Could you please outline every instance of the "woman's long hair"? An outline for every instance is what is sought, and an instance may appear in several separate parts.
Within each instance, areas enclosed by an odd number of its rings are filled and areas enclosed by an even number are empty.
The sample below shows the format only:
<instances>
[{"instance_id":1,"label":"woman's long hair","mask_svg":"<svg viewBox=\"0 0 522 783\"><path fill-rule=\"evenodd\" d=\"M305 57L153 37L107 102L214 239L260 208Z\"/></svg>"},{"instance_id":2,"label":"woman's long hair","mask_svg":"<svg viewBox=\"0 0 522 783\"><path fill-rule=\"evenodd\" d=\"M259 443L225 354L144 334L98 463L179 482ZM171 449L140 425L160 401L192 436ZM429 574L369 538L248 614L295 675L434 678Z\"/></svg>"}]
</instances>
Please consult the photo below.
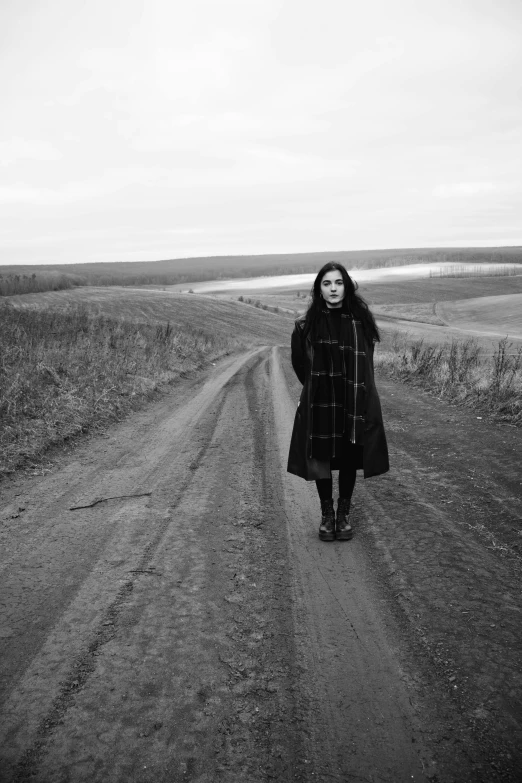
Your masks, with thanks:
<instances>
[{"instance_id":1,"label":"woman's long hair","mask_svg":"<svg viewBox=\"0 0 522 783\"><path fill-rule=\"evenodd\" d=\"M341 274L344 284L344 298L342 302L342 311L351 313L353 317L361 321L365 337L370 344L374 341L380 341L380 334L374 318L367 304L361 296L357 294L358 284L351 278L343 265L337 262L328 262L318 272L311 290L311 301L305 316L304 333L314 335L322 312L325 308L326 304L321 294L321 282L326 272L337 271Z\"/></svg>"}]
</instances>

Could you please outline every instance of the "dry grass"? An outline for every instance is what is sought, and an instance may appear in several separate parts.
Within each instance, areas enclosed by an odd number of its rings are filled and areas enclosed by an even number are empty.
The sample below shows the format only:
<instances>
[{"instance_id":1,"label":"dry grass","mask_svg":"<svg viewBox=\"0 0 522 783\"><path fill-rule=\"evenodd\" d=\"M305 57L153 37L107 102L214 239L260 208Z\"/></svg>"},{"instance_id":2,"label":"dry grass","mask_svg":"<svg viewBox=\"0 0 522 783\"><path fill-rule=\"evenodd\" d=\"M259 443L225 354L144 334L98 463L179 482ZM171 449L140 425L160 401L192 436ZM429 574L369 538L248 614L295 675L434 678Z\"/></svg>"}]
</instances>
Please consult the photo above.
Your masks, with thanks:
<instances>
[{"instance_id":1,"label":"dry grass","mask_svg":"<svg viewBox=\"0 0 522 783\"><path fill-rule=\"evenodd\" d=\"M51 445L121 416L147 398L159 387L219 356L230 352L241 344L238 339L209 329L198 329L165 323L149 323L93 314L85 307L72 307L59 311L35 308L19 309L4 305L0 311L0 474L12 471L18 466L35 460Z\"/></svg>"},{"instance_id":2,"label":"dry grass","mask_svg":"<svg viewBox=\"0 0 522 783\"><path fill-rule=\"evenodd\" d=\"M500 341L493 355L487 356L475 340L470 339L437 345L426 345L423 340L412 340L396 332L386 336L376 356L376 366L385 373L405 382L417 383L441 398L473 408L477 412L488 414L516 425L522 424L522 347L515 350L506 338Z\"/></svg>"}]
</instances>

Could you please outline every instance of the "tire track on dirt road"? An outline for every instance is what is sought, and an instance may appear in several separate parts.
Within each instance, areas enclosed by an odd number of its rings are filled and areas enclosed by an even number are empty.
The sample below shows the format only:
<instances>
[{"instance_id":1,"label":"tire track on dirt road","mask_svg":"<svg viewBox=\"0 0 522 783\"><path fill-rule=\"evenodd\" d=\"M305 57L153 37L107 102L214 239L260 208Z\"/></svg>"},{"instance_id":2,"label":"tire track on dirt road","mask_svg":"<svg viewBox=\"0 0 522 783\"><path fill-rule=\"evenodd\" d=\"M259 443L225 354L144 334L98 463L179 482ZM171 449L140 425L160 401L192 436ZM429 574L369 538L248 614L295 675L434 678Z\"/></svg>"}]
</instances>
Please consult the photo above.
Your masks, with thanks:
<instances>
[{"instance_id":1,"label":"tire track on dirt road","mask_svg":"<svg viewBox=\"0 0 522 783\"><path fill-rule=\"evenodd\" d=\"M282 499L287 519L290 556L294 578L294 603L297 611L296 632L308 681L314 684L315 718L314 752L319 753L318 767L336 780L422 781L435 773L428 749L423 744L421 722L413 704L414 692L407 684L399 663L390 646L389 631L384 625L378 609L379 598L375 592L368 571L367 560L359 540L324 545L317 537L318 502L314 485L289 475L284 483ZM273 349L272 364L276 428L280 444L279 472L285 472L288 447L296 405L288 393L278 349Z\"/></svg>"},{"instance_id":2,"label":"tire track on dirt road","mask_svg":"<svg viewBox=\"0 0 522 783\"><path fill-rule=\"evenodd\" d=\"M389 647L362 564L351 552L325 548L315 537L316 502L302 483L288 496L286 473L282 470L292 406L276 353L251 352L219 369L199 391L190 388L173 411L171 399L144 412L117 432L104 453L103 444L85 446L84 458L38 483L23 499L32 514L10 542L11 554L3 572L3 592L12 586L9 578L23 562L48 564L44 574L29 568L18 576L29 600L10 621L20 632L7 647L12 664L2 725L4 779L22 781L105 781L221 780L234 783L274 780L424 780L429 763L409 690ZM74 513L65 509L101 495L123 494L151 490L152 497L126 500L115 510L106 503ZM72 567L82 563L68 592L33 591L52 572L62 585ZM31 654L18 670L14 662L22 640L33 642ZM23 616L45 610L43 629L35 633ZM73 539L70 546L58 546L64 535Z\"/></svg>"},{"instance_id":3,"label":"tire track on dirt road","mask_svg":"<svg viewBox=\"0 0 522 783\"><path fill-rule=\"evenodd\" d=\"M116 448L103 449L103 443L94 456L86 449L91 466L79 464L36 484L32 492L24 492L24 502L29 510L20 529L4 530L6 546L2 566L2 600L8 617L3 626L4 646L2 683L10 693L4 703L2 730L3 765L9 769L18 764L18 775L24 777L37 766L46 742L94 671L97 654L116 636L118 614L149 564L212 441L212 435L227 396L227 387L244 365L254 358L260 349L225 362L201 389L189 388L174 411L171 399L129 421L116 441ZM72 513L67 510L80 497L131 493L145 487L153 492L152 499L118 503L115 511L103 504L92 509ZM4 519L12 508L13 502L4 505ZM41 625L35 629L31 620L37 615Z\"/></svg>"},{"instance_id":4,"label":"tire track on dirt road","mask_svg":"<svg viewBox=\"0 0 522 783\"><path fill-rule=\"evenodd\" d=\"M431 692L437 691L447 729L452 731L456 745L465 749L476 780L519 780L522 773L522 631L522 599L520 591L522 514L520 430L475 416L469 410L453 407L416 388L409 389L405 400L403 385L387 379L379 382L390 428L392 472L374 487L359 487L362 504L357 508L361 529L370 549L381 553L375 560L410 627L418 645L419 667L433 670Z\"/></svg>"},{"instance_id":5,"label":"tire track on dirt road","mask_svg":"<svg viewBox=\"0 0 522 783\"><path fill-rule=\"evenodd\" d=\"M520 781L522 774L522 625L522 597L520 592L522 513L520 430L452 406L420 389L384 378L378 378L390 449L391 472L375 480L357 482L353 505L354 542L360 545L371 575L380 583L381 614L392 626L403 671L413 681L427 742L436 760L437 780L480 781ZM282 366L290 392L296 400L301 388L288 366L289 351L282 351Z\"/></svg>"}]
</instances>

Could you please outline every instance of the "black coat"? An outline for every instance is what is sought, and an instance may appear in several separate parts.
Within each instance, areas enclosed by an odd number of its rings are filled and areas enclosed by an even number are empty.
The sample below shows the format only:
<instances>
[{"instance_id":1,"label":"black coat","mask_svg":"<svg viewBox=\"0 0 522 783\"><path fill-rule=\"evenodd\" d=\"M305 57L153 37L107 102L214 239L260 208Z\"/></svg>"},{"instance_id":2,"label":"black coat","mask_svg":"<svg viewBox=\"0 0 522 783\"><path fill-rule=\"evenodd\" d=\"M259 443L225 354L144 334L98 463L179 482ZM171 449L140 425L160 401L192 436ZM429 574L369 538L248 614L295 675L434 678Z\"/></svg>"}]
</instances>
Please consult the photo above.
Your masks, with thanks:
<instances>
[{"instance_id":1,"label":"black coat","mask_svg":"<svg viewBox=\"0 0 522 783\"><path fill-rule=\"evenodd\" d=\"M312 376L312 343L309 335L304 336L304 317L296 321L291 340L291 351L292 365L297 376L303 385L300 401L295 416L287 467L287 471L309 481L331 477L330 461L319 461L308 456L309 441L311 426L311 413L317 378ZM366 397L365 424L363 446L363 466L365 479L389 471L388 451L380 403L374 379L373 357L374 345L366 343L366 360L365 373Z\"/></svg>"}]
</instances>

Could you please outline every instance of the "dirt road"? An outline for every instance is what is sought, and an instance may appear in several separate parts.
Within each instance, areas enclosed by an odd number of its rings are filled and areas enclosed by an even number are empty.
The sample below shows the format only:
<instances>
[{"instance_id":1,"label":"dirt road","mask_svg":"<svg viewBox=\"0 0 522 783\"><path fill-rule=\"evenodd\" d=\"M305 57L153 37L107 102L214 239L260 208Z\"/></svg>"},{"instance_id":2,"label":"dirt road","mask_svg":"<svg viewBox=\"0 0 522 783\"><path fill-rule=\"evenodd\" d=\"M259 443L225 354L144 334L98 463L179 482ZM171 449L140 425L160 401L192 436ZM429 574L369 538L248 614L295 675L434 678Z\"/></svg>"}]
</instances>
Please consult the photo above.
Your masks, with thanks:
<instances>
[{"instance_id":1,"label":"dirt road","mask_svg":"<svg viewBox=\"0 0 522 783\"><path fill-rule=\"evenodd\" d=\"M202 377L186 380L160 401L60 457L44 476L20 476L2 485L0 578L1 614L1 781L61 782L260 781L520 781L522 668L520 576L521 462L518 430L496 426L392 382L380 381L394 469L388 476L357 484L354 515L356 535L353 541L327 544L318 540L315 488L285 473L286 451L299 389L285 349L261 348L225 360Z\"/></svg>"}]
</instances>

